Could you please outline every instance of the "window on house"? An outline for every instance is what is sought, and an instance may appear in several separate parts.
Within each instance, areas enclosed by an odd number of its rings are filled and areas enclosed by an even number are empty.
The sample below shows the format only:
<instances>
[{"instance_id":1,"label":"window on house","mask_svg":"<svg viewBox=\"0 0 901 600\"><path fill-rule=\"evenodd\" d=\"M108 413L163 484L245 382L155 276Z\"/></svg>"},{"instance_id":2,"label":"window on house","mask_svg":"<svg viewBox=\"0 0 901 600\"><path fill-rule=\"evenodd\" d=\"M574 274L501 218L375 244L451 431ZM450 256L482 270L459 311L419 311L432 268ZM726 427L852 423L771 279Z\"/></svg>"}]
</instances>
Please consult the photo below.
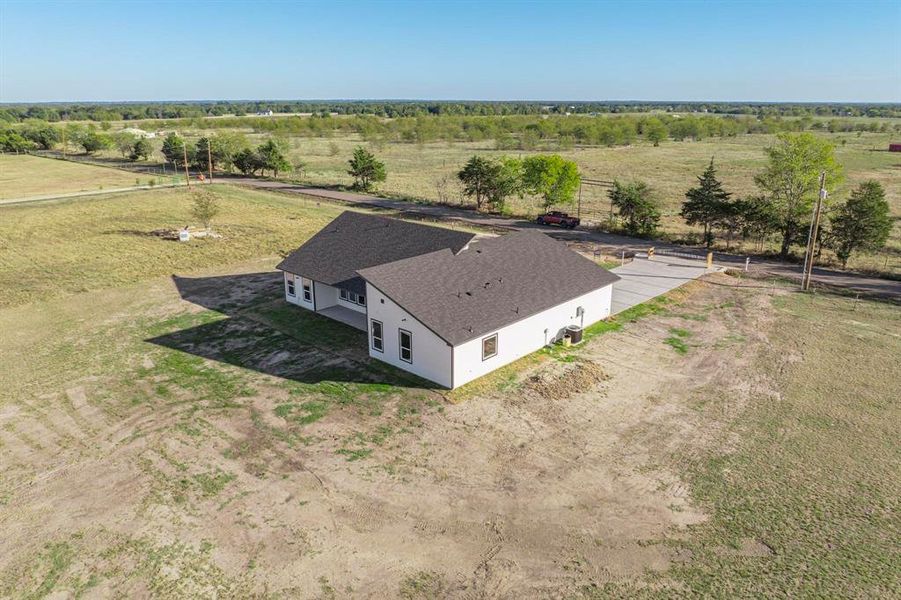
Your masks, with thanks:
<instances>
[{"instance_id":1,"label":"window on house","mask_svg":"<svg viewBox=\"0 0 901 600\"><path fill-rule=\"evenodd\" d=\"M403 361L412 363L412 334L408 331L400 329L399 332L399 358Z\"/></svg>"},{"instance_id":2,"label":"window on house","mask_svg":"<svg viewBox=\"0 0 901 600\"><path fill-rule=\"evenodd\" d=\"M296 294L294 275L286 275L286 284L287 292L288 296L294 297Z\"/></svg>"},{"instance_id":3,"label":"window on house","mask_svg":"<svg viewBox=\"0 0 901 600\"><path fill-rule=\"evenodd\" d=\"M365 296L361 294L357 294L356 297L356 301L359 305L364 306L365 306Z\"/></svg>"},{"instance_id":4,"label":"window on house","mask_svg":"<svg viewBox=\"0 0 901 600\"><path fill-rule=\"evenodd\" d=\"M381 322L373 319L371 322L371 337L372 349L382 352L384 348L383 341L383 326Z\"/></svg>"},{"instance_id":5,"label":"window on house","mask_svg":"<svg viewBox=\"0 0 901 600\"><path fill-rule=\"evenodd\" d=\"M498 338L497 333L493 335L482 339L482 361L497 355L498 347Z\"/></svg>"},{"instance_id":6,"label":"window on house","mask_svg":"<svg viewBox=\"0 0 901 600\"><path fill-rule=\"evenodd\" d=\"M344 289L340 289L339 292L339 298L343 300L348 301L350 300L348 291Z\"/></svg>"},{"instance_id":7,"label":"window on house","mask_svg":"<svg viewBox=\"0 0 901 600\"><path fill-rule=\"evenodd\" d=\"M313 302L312 282L304 281L302 286L303 292L303 297L304 301L309 302Z\"/></svg>"}]
</instances>

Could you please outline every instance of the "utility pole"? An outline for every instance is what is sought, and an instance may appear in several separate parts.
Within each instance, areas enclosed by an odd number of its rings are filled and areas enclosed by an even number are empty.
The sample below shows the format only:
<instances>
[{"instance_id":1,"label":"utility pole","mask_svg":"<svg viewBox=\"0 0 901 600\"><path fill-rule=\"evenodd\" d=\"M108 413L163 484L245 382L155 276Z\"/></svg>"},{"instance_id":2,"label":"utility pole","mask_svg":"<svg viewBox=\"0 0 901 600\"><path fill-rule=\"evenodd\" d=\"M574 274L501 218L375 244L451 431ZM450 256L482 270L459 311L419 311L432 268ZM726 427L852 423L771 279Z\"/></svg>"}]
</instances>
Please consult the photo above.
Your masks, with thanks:
<instances>
[{"instance_id":1,"label":"utility pole","mask_svg":"<svg viewBox=\"0 0 901 600\"><path fill-rule=\"evenodd\" d=\"M212 166L211 153L211 138L207 135L208 157L208 165L209 179L209 183L213 182Z\"/></svg>"},{"instance_id":2,"label":"utility pole","mask_svg":"<svg viewBox=\"0 0 901 600\"><path fill-rule=\"evenodd\" d=\"M815 253L816 242L823 201L827 198L827 192L825 186L826 173L823 171L820 176L818 197L814 207L805 256L802 275L801 290L805 291L809 290Z\"/></svg>"},{"instance_id":3,"label":"utility pole","mask_svg":"<svg viewBox=\"0 0 901 600\"><path fill-rule=\"evenodd\" d=\"M186 140L183 140L183 146L184 166L186 179L186 183L188 188L191 186L189 173L188 168L187 156L186 149Z\"/></svg>"}]
</instances>

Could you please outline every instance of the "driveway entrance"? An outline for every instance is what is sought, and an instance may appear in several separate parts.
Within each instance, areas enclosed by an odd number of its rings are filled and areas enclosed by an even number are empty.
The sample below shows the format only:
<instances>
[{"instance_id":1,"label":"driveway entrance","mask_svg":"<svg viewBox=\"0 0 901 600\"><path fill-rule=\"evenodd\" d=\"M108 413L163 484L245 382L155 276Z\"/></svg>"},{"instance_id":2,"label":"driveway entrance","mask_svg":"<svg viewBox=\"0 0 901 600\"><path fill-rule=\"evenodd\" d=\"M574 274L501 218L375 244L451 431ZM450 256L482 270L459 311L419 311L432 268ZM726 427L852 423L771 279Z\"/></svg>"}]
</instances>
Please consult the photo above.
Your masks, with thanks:
<instances>
[{"instance_id":1,"label":"driveway entrance","mask_svg":"<svg viewBox=\"0 0 901 600\"><path fill-rule=\"evenodd\" d=\"M656 257L651 259L637 257L630 263L611 270L622 279L614 284L612 298L612 314L616 314L624 310L672 290L708 272L703 261L670 257Z\"/></svg>"}]
</instances>

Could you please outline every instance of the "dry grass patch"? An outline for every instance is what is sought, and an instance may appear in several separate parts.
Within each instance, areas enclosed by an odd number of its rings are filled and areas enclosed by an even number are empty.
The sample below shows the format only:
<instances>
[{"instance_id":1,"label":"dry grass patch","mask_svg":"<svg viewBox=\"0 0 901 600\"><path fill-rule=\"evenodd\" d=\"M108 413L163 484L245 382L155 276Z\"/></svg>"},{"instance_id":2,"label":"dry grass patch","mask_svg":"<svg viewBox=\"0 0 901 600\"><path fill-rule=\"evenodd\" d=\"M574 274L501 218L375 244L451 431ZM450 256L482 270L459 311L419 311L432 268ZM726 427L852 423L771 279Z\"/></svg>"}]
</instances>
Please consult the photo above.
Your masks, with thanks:
<instances>
[{"instance_id":1,"label":"dry grass patch","mask_svg":"<svg viewBox=\"0 0 901 600\"><path fill-rule=\"evenodd\" d=\"M128 284L154 277L284 253L293 250L340 212L340 208L329 205L317 206L300 199L228 186L213 186L223 209L212 225L221 238L193 240L186 244L153 235L155 230L179 228L192 222L190 197L183 188L126 193L33 205L0 207L0 287L4 290L0 307L61 295Z\"/></svg>"},{"instance_id":2,"label":"dry grass patch","mask_svg":"<svg viewBox=\"0 0 901 600\"><path fill-rule=\"evenodd\" d=\"M0 200L14 198L19 198L128 187L136 185L139 178L142 185L147 183L147 178L123 170L26 155L0 154Z\"/></svg>"}]
</instances>

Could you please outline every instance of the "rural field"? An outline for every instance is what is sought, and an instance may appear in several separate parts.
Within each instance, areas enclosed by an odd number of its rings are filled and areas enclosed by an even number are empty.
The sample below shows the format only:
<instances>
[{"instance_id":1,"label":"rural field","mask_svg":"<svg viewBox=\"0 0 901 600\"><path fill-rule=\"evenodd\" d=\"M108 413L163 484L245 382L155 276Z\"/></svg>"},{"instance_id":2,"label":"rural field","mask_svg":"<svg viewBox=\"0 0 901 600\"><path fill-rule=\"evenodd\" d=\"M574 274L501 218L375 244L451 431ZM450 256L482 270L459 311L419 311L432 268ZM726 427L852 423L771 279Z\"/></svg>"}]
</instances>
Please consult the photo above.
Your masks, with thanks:
<instances>
[{"instance_id":1,"label":"rural field","mask_svg":"<svg viewBox=\"0 0 901 600\"><path fill-rule=\"evenodd\" d=\"M901 490L897 437L901 316L896 305L827 294L799 294L774 282L713 274L592 328L590 339L578 348L542 351L450 394L368 358L362 333L285 304L276 262L340 212L334 206L229 186L213 186L223 209L212 225L222 237L181 244L156 234L191 223L189 196L184 189L163 189L0 208L0 446L0 597L225 597L382 598L766 596L892 597L901 590L896 518ZM342 158L314 154L314 142L326 149L330 140L299 140L294 149L308 161L310 179L336 172ZM455 168L456 155L424 164L434 175ZM572 151L598 154L597 165L631 149ZM756 151L734 148L735 167ZM694 162L680 166L689 179ZM413 156L416 146L396 146Z\"/></svg>"},{"instance_id":2,"label":"rural field","mask_svg":"<svg viewBox=\"0 0 901 600\"><path fill-rule=\"evenodd\" d=\"M688 234L699 235L700 230L689 227L678 215L687 190L697 183L696 178L714 157L724 187L739 197L748 197L758 193L752 177L766 164L764 149L775 141L773 135L753 134L730 137L711 137L698 141L664 141L658 148L642 140L627 146L589 146L561 149L552 144L532 151L497 150L494 140L478 142L432 142L428 143L368 142L354 134L337 133L324 137L280 134L290 148L289 156L293 163L303 165L301 170L285 177L314 185L351 185L352 179L347 173L347 161L356 145L364 145L386 163L388 179L379 186L379 193L419 201L442 201L454 204L468 204L455 174L473 154L489 156L525 156L540 152L554 152L577 162L582 177L600 180L641 180L649 183L662 206L661 231L676 239L685 239ZM832 196L832 201L844 201L853 187L866 180L875 180L883 185L896 223L886 248L876 255L861 254L851 258L849 268L901 273L901 194L901 155L887 152L888 144L896 139L889 133L824 133L818 133L836 144L836 159L844 166L845 180ZM588 222L607 223L610 207L606 188L585 186L582 193L582 217ZM509 211L521 215L536 215L542 209L535 198L513 198L509 202ZM219 129L211 132L238 132L246 134L251 143L259 143L267 137L251 129ZM210 130L195 128L178 129L191 140L209 134ZM121 161L113 151L106 151L104 159ZM154 160L163 161L157 138ZM136 123L119 122L115 127L132 126ZM746 250L752 251L755 244L748 242ZM575 213L576 206L565 208Z\"/></svg>"},{"instance_id":3,"label":"rural field","mask_svg":"<svg viewBox=\"0 0 901 600\"><path fill-rule=\"evenodd\" d=\"M51 160L44 158L26 155L12 155L0 153L0 201L7 199L43 196L121 188L147 184L147 180L127 171L60 160Z\"/></svg>"}]
</instances>

